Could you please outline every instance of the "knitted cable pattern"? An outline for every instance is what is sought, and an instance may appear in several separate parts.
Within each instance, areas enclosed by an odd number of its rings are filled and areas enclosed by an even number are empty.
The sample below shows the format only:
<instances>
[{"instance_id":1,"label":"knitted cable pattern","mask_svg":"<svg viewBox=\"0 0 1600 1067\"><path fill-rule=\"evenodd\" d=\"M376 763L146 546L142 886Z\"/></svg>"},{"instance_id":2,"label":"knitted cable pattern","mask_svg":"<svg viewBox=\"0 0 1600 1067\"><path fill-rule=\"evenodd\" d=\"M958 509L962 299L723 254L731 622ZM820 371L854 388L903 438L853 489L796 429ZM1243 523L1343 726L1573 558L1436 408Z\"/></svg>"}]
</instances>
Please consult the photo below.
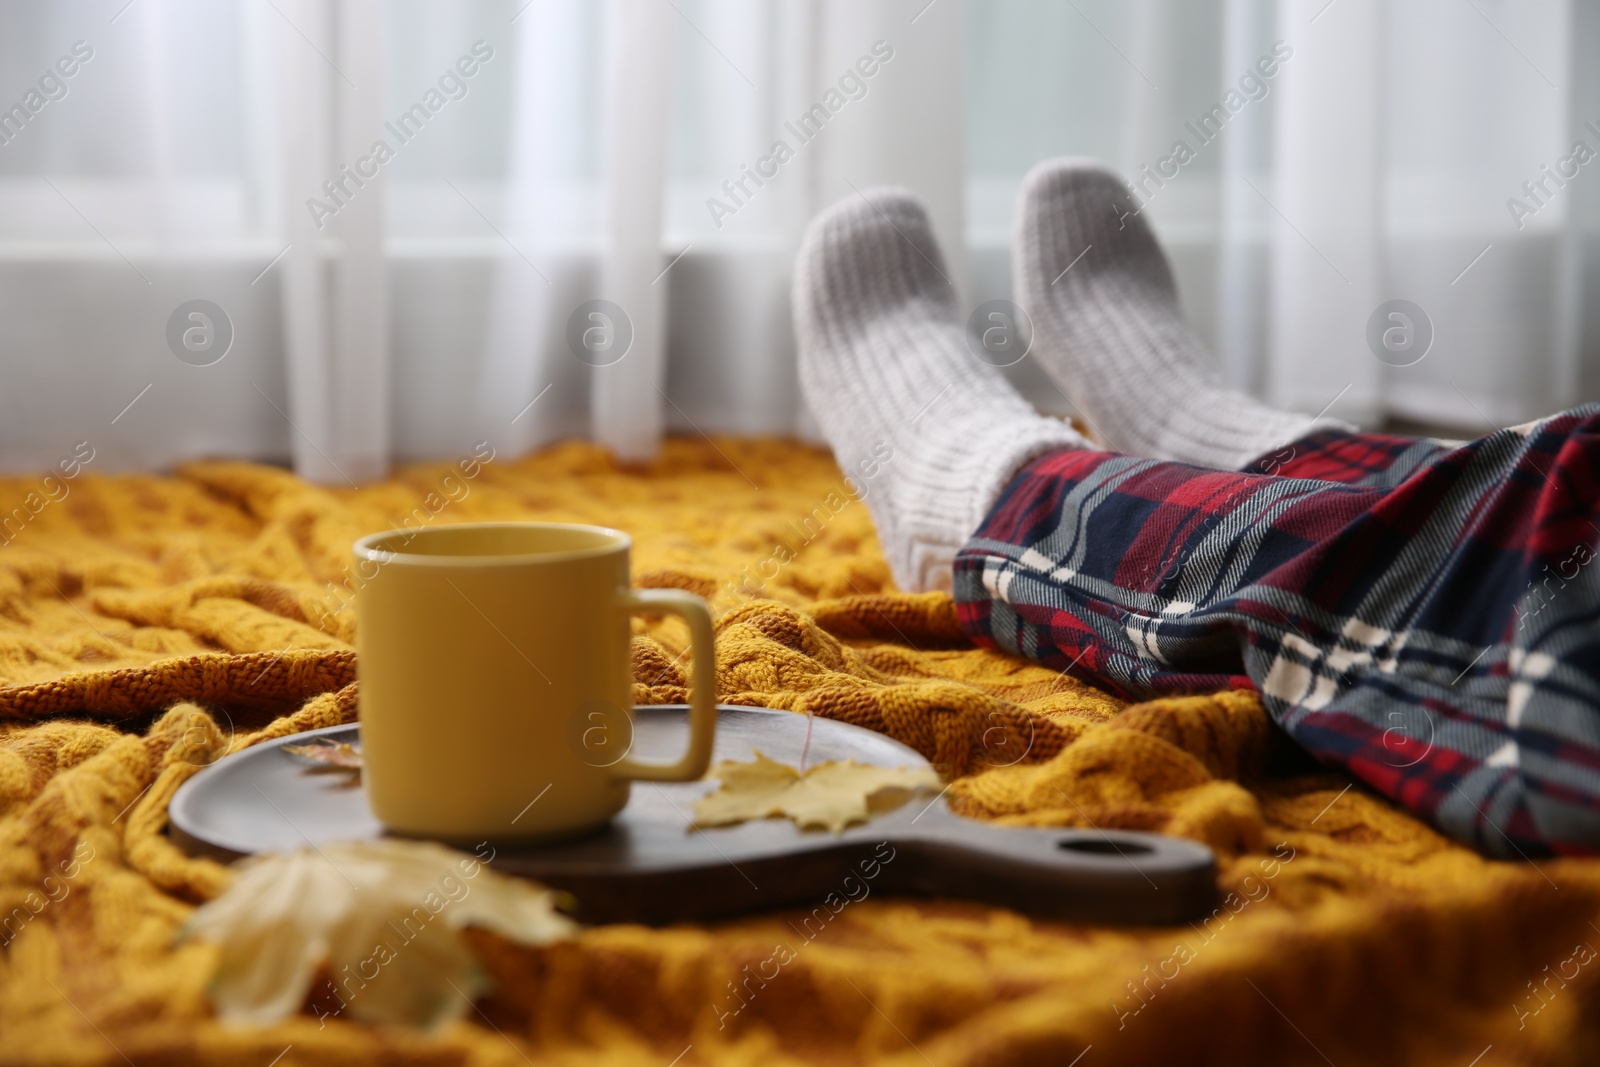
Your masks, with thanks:
<instances>
[{"instance_id":1,"label":"knitted cable pattern","mask_svg":"<svg viewBox=\"0 0 1600 1067\"><path fill-rule=\"evenodd\" d=\"M1253 693L1232 691L1127 705L1068 677L964 642L947 595L896 593L864 506L849 498L829 457L789 441L673 441L651 467L622 469L588 444L565 443L524 459L424 464L361 490L312 488L280 470L238 463L194 464L172 477L83 475L0 548L0 1063L435 1064L853 1064L1216 1063L1600 1063L1600 995L1596 991L1600 862L1565 860L1534 865L1488 862L1339 776L1310 767L1271 727ZM473 934L498 990L464 1021L432 1035L305 1016L266 1030L225 1029L211 1017L204 994L214 951L173 939L191 908L227 886L227 868L180 852L166 836L166 806L181 783L225 753L297 731L354 720L357 706L344 554L357 535L402 524L526 518L608 523L633 533L636 583L690 589L710 597L718 615L720 699L823 715L880 730L920 750L952 781L947 798L959 813L1005 824L1129 828L1192 836L1218 851L1221 905L1196 925L1154 930L1040 922L977 904L868 896L836 912L789 910L709 926L592 928L573 942L531 951ZM643 618L635 623L635 698L670 703L687 695L681 623ZM32 491L31 479L0 479L0 507Z\"/></svg>"}]
</instances>

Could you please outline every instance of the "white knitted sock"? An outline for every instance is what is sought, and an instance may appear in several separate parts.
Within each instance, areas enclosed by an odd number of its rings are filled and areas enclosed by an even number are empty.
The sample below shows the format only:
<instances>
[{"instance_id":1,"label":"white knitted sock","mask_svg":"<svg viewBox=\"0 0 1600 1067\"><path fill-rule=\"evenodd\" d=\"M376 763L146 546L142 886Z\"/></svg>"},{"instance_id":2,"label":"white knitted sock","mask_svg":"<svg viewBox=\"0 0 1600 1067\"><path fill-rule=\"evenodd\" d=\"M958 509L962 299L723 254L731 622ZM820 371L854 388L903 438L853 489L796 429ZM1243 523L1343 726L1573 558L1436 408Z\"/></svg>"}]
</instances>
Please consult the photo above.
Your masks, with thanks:
<instances>
[{"instance_id":1,"label":"white knitted sock","mask_svg":"<svg viewBox=\"0 0 1600 1067\"><path fill-rule=\"evenodd\" d=\"M1013 278L1015 298L1034 321L1033 351L1046 371L1075 404L1105 446L1123 453L1235 470L1311 431L1316 419L1273 409L1222 384L1208 353L1183 322L1170 269L1146 222L1116 175L1094 160L1056 159L1036 165L1024 178L1014 219ZM1328 419L1324 425L1354 428Z\"/></svg>"},{"instance_id":2,"label":"white knitted sock","mask_svg":"<svg viewBox=\"0 0 1600 1067\"><path fill-rule=\"evenodd\" d=\"M921 201L904 189L875 189L837 204L811 221L798 255L793 300L801 383L808 403L843 470L864 495L897 584L908 592L950 587L953 555L974 531L1015 472L1040 455L1059 449L1089 446L1067 423L1039 415L996 371L968 350L947 271Z\"/></svg>"}]
</instances>

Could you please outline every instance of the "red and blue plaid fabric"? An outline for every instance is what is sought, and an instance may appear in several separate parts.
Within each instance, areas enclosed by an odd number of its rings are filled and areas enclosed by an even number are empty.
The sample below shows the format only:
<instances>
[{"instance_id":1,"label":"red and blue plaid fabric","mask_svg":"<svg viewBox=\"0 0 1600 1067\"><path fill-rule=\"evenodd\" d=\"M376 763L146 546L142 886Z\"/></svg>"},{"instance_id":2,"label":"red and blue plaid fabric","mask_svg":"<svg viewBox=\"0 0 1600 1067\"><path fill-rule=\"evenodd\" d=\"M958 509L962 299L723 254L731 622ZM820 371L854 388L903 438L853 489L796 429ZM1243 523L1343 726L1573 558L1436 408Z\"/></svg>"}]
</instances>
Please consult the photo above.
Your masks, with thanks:
<instances>
[{"instance_id":1,"label":"red and blue plaid fabric","mask_svg":"<svg viewBox=\"0 0 1600 1067\"><path fill-rule=\"evenodd\" d=\"M954 563L954 588L960 624L977 643L1019 654L1134 698L1233 686L1258 688L1269 713L1302 747L1425 817L1448 835L1497 856L1600 852L1600 568L1592 567L1600 540L1600 404L1461 444L1326 431L1292 442L1238 473L1092 451L1062 451L1038 459L1018 474Z\"/></svg>"}]
</instances>

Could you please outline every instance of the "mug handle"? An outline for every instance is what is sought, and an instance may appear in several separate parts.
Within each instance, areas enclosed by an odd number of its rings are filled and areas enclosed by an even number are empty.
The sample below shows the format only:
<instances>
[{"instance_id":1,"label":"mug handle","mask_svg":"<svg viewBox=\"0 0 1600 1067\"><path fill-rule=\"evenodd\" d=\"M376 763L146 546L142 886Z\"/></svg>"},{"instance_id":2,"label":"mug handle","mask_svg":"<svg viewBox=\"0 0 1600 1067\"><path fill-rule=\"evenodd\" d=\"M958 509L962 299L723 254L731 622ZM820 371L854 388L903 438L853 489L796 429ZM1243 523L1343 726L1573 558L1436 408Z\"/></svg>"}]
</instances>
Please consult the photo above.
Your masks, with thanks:
<instances>
[{"instance_id":1,"label":"mug handle","mask_svg":"<svg viewBox=\"0 0 1600 1067\"><path fill-rule=\"evenodd\" d=\"M697 780L705 774L711 759L717 715L715 683L716 670L712 621L707 602L697 595L677 589L625 590L622 602L630 614L647 611L664 612L679 615L689 626L691 637L693 677L689 713L690 736L687 753L675 763L642 763L626 757L610 767L620 777L645 781L680 782Z\"/></svg>"}]
</instances>

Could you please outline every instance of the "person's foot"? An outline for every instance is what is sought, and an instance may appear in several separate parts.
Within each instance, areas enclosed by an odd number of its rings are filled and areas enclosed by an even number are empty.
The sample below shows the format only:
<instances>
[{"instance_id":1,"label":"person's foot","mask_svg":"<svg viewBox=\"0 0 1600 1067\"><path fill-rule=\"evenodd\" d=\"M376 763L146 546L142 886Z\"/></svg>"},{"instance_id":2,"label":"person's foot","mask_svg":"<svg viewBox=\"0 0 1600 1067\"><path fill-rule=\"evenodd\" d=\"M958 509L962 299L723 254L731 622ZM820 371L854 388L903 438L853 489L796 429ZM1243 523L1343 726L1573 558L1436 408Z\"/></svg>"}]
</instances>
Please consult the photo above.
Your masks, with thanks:
<instances>
[{"instance_id":1,"label":"person's foot","mask_svg":"<svg viewBox=\"0 0 1600 1067\"><path fill-rule=\"evenodd\" d=\"M1014 217L1013 280L1015 298L1034 321L1033 349L1047 373L1079 408L1091 430L1107 448L1124 453L1236 470L1312 431L1314 418L1277 410L1223 386L1207 352L1183 322L1170 269L1157 241L1116 175L1094 160L1056 159L1036 165L1023 180Z\"/></svg>"},{"instance_id":2,"label":"person's foot","mask_svg":"<svg viewBox=\"0 0 1600 1067\"><path fill-rule=\"evenodd\" d=\"M831 207L810 223L797 258L793 300L801 385L811 408L840 465L869 507L897 585L909 592L950 587L952 559L1018 470L1043 453L1089 445L1066 423L1039 415L992 367L978 360L966 347L952 286L923 204L905 189L873 189Z\"/></svg>"}]
</instances>

